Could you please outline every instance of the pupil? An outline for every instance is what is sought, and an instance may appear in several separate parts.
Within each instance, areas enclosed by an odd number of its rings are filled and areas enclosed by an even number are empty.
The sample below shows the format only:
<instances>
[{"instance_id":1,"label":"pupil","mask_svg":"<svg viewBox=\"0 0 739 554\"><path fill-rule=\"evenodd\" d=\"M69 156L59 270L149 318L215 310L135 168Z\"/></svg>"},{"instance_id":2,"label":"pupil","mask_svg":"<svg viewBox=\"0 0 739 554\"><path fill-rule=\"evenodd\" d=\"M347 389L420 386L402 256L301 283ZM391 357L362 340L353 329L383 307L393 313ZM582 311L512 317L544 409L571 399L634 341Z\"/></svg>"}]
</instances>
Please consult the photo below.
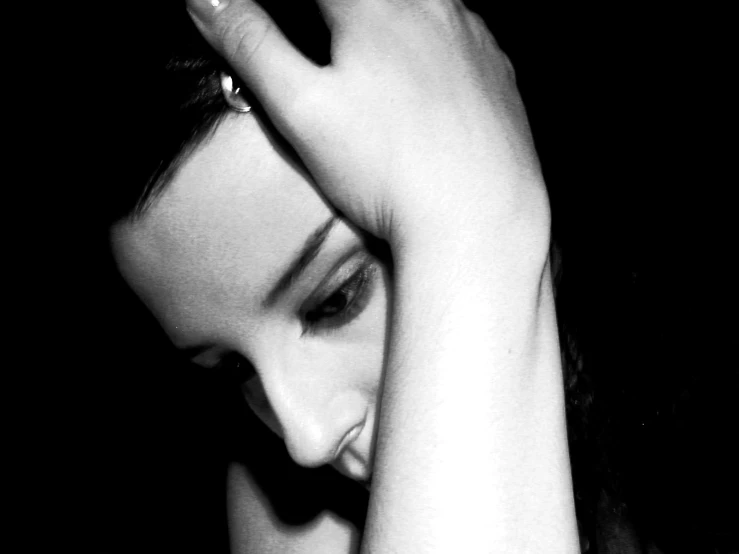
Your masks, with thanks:
<instances>
[{"instance_id":1,"label":"pupil","mask_svg":"<svg viewBox=\"0 0 739 554\"><path fill-rule=\"evenodd\" d=\"M346 295L338 293L328 299L325 306L324 311L329 314L333 314L343 310L346 305L347 301Z\"/></svg>"}]
</instances>

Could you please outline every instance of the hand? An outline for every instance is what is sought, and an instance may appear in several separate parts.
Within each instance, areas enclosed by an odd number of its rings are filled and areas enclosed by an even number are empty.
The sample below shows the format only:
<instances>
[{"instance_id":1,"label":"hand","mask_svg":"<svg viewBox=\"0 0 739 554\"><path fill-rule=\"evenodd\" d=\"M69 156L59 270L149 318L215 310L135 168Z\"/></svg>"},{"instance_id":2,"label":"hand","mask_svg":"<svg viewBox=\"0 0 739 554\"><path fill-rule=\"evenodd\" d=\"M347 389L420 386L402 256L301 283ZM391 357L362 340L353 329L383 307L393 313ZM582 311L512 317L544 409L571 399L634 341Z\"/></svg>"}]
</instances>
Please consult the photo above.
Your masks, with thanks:
<instances>
[{"instance_id":1,"label":"hand","mask_svg":"<svg viewBox=\"0 0 739 554\"><path fill-rule=\"evenodd\" d=\"M511 65L479 17L454 0L403 1L375 0L318 0L332 35L331 65L322 68L305 59L286 39L264 11L251 0L222 0L215 9L209 0L187 0L200 30L257 96L278 129L293 146L328 199L358 225L378 236L389 239L417 230L457 225L461 219L478 224L533 203L537 217L546 219L547 209L541 210L543 185L524 109L515 82Z\"/></svg>"},{"instance_id":2,"label":"hand","mask_svg":"<svg viewBox=\"0 0 739 554\"><path fill-rule=\"evenodd\" d=\"M257 96L272 121L297 152L328 199L358 225L377 236L388 239L394 254L393 305L374 461L373 488L362 547L364 552L449 552L577 552L577 542L552 294L546 259L548 248L548 204L525 114L509 63L479 18L453 0L318 0L332 35L331 65L317 68L292 47L262 10L251 0L224 0L214 9L208 0L187 0L204 34ZM506 221L524 221L525 225L505 225Z\"/></svg>"}]
</instances>

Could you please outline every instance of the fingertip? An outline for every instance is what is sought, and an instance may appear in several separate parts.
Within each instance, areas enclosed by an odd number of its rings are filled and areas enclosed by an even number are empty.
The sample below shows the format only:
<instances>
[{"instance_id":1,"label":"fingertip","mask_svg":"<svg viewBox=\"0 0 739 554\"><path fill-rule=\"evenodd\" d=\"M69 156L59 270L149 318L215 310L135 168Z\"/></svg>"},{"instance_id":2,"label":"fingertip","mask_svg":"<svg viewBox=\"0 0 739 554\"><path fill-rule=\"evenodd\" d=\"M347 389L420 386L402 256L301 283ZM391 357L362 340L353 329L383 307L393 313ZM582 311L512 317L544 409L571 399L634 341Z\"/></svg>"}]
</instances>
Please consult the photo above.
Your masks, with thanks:
<instances>
[{"instance_id":1,"label":"fingertip","mask_svg":"<svg viewBox=\"0 0 739 554\"><path fill-rule=\"evenodd\" d=\"M229 0L186 0L187 8L190 13L197 22L206 26L221 12L226 9Z\"/></svg>"},{"instance_id":2,"label":"fingertip","mask_svg":"<svg viewBox=\"0 0 739 554\"><path fill-rule=\"evenodd\" d=\"M284 127L289 124L288 114L296 96L311 83L316 81L317 67L309 60L289 41L265 9L253 0L187 0L186 5L195 25L214 50L221 55L234 72L249 89L268 112L274 124Z\"/></svg>"}]
</instances>

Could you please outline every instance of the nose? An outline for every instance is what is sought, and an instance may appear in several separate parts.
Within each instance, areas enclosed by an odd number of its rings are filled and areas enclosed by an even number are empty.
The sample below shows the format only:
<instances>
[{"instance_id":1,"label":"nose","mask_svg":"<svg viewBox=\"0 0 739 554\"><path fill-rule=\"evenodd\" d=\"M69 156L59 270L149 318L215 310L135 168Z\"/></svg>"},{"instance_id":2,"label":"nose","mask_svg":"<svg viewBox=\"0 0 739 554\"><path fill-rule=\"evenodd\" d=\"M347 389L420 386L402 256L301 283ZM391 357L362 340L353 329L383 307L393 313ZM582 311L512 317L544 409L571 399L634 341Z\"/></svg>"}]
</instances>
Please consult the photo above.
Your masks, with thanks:
<instances>
[{"instance_id":1,"label":"nose","mask_svg":"<svg viewBox=\"0 0 739 554\"><path fill-rule=\"evenodd\" d=\"M285 441L288 451L295 462L306 467L316 467L330 463L340 456L344 449L348 446L359 436L364 426L364 420L352 425L344 423L338 419L332 421L327 419L322 422L305 420L294 425L288 427L285 433Z\"/></svg>"},{"instance_id":2,"label":"nose","mask_svg":"<svg viewBox=\"0 0 739 554\"><path fill-rule=\"evenodd\" d=\"M259 371L264 394L271 414L266 419L276 419L289 453L295 462L306 467L315 467L330 463L342 453L361 433L365 425L367 413L366 401L359 391L354 390L335 375L329 366L324 365L319 369L317 363L288 364L287 360L273 362L262 366Z\"/></svg>"}]
</instances>

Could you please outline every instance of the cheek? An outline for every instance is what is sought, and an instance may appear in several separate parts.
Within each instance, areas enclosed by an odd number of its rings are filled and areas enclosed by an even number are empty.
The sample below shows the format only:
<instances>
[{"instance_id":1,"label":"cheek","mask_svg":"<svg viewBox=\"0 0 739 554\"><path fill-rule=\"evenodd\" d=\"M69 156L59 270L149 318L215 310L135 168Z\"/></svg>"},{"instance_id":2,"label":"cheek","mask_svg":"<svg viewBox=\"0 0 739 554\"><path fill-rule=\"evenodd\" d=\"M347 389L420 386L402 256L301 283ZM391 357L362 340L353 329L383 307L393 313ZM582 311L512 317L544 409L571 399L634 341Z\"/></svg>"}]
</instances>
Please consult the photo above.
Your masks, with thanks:
<instances>
[{"instance_id":1,"label":"cheek","mask_svg":"<svg viewBox=\"0 0 739 554\"><path fill-rule=\"evenodd\" d=\"M362 314L344 328L311 336L301 335L292 321L276 323L281 329L272 328L263 330L268 339L261 345L265 352L273 352L272 356L264 356L259 371L261 378L254 378L244 385L242 389L248 404L261 420L277 434L282 435L279 424L272 408L275 398L270 399L270 394L284 394L298 399L302 406L314 411L348 398L360 401L373 411L379 401L385 360L390 301L390 283L388 272L384 269L378 274L371 300Z\"/></svg>"},{"instance_id":2,"label":"cheek","mask_svg":"<svg viewBox=\"0 0 739 554\"><path fill-rule=\"evenodd\" d=\"M244 397L249 407L262 422L273 432L279 436L285 438L280 424L276 415L272 409L266 394L259 379L255 377L243 384L241 388Z\"/></svg>"},{"instance_id":3,"label":"cheek","mask_svg":"<svg viewBox=\"0 0 739 554\"><path fill-rule=\"evenodd\" d=\"M343 333L336 336L343 343L340 355L343 359L342 365L349 369L350 380L353 387L362 389L368 396L367 400L372 403L376 402L379 394L384 370L388 336L390 309L390 282L388 271L384 268L378 274L372 299L360 318Z\"/></svg>"}]
</instances>

